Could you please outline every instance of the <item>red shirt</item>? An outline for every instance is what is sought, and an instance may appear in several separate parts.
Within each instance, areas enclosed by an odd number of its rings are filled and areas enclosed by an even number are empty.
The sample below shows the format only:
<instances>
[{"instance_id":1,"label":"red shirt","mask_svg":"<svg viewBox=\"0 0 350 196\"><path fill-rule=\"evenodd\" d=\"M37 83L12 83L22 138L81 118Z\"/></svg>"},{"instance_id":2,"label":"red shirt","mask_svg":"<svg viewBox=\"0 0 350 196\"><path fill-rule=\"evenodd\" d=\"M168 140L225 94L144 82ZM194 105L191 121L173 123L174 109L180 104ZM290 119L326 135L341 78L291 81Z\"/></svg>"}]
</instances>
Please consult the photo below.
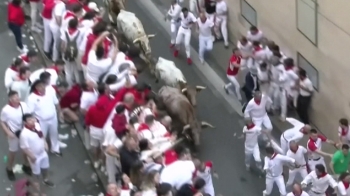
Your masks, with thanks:
<instances>
[{"instance_id":1,"label":"red shirt","mask_svg":"<svg viewBox=\"0 0 350 196\"><path fill-rule=\"evenodd\" d=\"M84 56L82 58L82 64L87 65L88 59L88 55L94 42L97 38L99 36L97 36L92 33L90 33L87 38L87 42L86 44ZM106 58L110 49L111 41L108 39L104 39L103 42L103 46L105 50L104 53L104 58Z\"/></svg>"},{"instance_id":2,"label":"red shirt","mask_svg":"<svg viewBox=\"0 0 350 196\"><path fill-rule=\"evenodd\" d=\"M29 57L26 55L23 55L19 56L24 62L25 63L27 64L30 63Z\"/></svg>"},{"instance_id":3,"label":"red shirt","mask_svg":"<svg viewBox=\"0 0 350 196\"><path fill-rule=\"evenodd\" d=\"M231 64L235 63L236 64L240 64L241 58L241 57L234 55L232 55L229 62L230 62L230 63L227 69L227 75L232 76L238 75L237 74L239 70L239 68L233 66L233 64L231 67Z\"/></svg>"},{"instance_id":4,"label":"red shirt","mask_svg":"<svg viewBox=\"0 0 350 196\"><path fill-rule=\"evenodd\" d=\"M21 6L16 6L11 3L9 3L8 6L8 22L11 23L21 26L25 23L25 15L23 10Z\"/></svg>"},{"instance_id":5,"label":"red shirt","mask_svg":"<svg viewBox=\"0 0 350 196\"><path fill-rule=\"evenodd\" d=\"M77 109L70 106L73 104L78 104L77 107L79 107L80 103L80 99L82 92L82 91L79 85L74 85L66 94L62 96L59 103L60 103L60 107L64 109L65 108Z\"/></svg>"},{"instance_id":6,"label":"red shirt","mask_svg":"<svg viewBox=\"0 0 350 196\"><path fill-rule=\"evenodd\" d=\"M118 101L115 97L114 99L107 95L103 95L98 98L98 99L96 103L89 108L86 114L85 118L85 122L87 126L93 126L97 128L103 128L108 118L112 111L115 107Z\"/></svg>"},{"instance_id":7,"label":"red shirt","mask_svg":"<svg viewBox=\"0 0 350 196\"><path fill-rule=\"evenodd\" d=\"M56 4L56 0L44 0L43 4L44 2L44 4L42 12L42 17L46 19L52 19L52 14L53 8L54 8Z\"/></svg>"},{"instance_id":8,"label":"red shirt","mask_svg":"<svg viewBox=\"0 0 350 196\"><path fill-rule=\"evenodd\" d=\"M140 104L138 105L143 105L144 101L144 96L146 96L149 92L149 91L147 88L144 92L140 92L138 91L134 88L127 88L123 87L117 92L115 96L118 101L121 102L126 94L128 93L132 93L134 95L135 103Z\"/></svg>"},{"instance_id":9,"label":"red shirt","mask_svg":"<svg viewBox=\"0 0 350 196\"><path fill-rule=\"evenodd\" d=\"M178 156L176 152L175 151L171 149L172 150L167 150L165 153L164 151L165 165L168 165L176 161L177 159L178 161Z\"/></svg>"}]
</instances>

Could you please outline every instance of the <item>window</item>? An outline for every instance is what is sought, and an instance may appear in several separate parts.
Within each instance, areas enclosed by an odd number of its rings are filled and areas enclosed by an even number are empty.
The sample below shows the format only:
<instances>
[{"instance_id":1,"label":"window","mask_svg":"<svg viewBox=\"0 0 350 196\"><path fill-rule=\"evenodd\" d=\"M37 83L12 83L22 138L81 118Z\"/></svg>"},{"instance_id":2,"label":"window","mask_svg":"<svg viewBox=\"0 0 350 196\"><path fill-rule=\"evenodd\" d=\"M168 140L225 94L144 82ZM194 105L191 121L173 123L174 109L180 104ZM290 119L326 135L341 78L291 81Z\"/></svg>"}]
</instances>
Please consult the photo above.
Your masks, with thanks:
<instances>
[{"instance_id":1,"label":"window","mask_svg":"<svg viewBox=\"0 0 350 196\"><path fill-rule=\"evenodd\" d=\"M317 92L319 88L319 75L317 69L303 56L298 52L297 55L297 61L298 65L306 71L309 78L313 84L314 87Z\"/></svg>"},{"instance_id":2,"label":"window","mask_svg":"<svg viewBox=\"0 0 350 196\"><path fill-rule=\"evenodd\" d=\"M301 33L309 40L315 45L317 45L317 0L296 0L296 8L297 24L297 28L299 31Z\"/></svg>"},{"instance_id":3,"label":"window","mask_svg":"<svg viewBox=\"0 0 350 196\"><path fill-rule=\"evenodd\" d=\"M241 6L241 14L244 19L253 26L257 26L257 14L254 8L245 0L241 0L240 2Z\"/></svg>"}]
</instances>

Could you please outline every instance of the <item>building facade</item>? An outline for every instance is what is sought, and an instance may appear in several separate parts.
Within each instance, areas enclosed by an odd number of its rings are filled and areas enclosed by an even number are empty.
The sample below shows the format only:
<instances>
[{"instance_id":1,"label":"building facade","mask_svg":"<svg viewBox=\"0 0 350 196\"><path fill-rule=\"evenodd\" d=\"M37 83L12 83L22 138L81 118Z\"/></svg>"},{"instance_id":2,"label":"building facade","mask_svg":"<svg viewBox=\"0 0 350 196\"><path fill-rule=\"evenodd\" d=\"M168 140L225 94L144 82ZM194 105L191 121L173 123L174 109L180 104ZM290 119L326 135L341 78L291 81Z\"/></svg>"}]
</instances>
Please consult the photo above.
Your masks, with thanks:
<instances>
[{"instance_id":1,"label":"building facade","mask_svg":"<svg viewBox=\"0 0 350 196\"><path fill-rule=\"evenodd\" d=\"M298 65L302 67L306 70L314 85L315 89L312 106L310 113L312 121L320 130L333 139L337 136L336 132L339 118L350 117L350 78L348 74L350 74L350 23L347 21L350 16L350 1L337 1L336 3L332 1L310 0L270 0L266 1L256 0L226 0L229 6L229 28L234 37L239 37L245 35L250 26L254 25L261 29L269 40L275 41L286 55L294 58Z\"/></svg>"}]
</instances>

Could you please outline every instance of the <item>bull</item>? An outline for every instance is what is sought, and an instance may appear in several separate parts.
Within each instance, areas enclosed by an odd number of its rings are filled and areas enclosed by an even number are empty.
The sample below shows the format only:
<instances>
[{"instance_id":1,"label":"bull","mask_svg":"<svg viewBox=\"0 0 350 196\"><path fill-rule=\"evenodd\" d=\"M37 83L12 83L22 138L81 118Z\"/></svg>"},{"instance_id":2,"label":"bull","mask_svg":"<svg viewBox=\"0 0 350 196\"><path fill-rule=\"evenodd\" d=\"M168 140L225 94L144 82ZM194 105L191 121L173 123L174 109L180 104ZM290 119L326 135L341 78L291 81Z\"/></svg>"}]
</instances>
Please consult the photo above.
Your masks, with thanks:
<instances>
[{"instance_id":1,"label":"bull","mask_svg":"<svg viewBox=\"0 0 350 196\"><path fill-rule=\"evenodd\" d=\"M134 13L126 11L127 10L120 10L120 11L117 17L117 26L118 32L122 33L124 35L127 42L136 46L141 51L140 56L146 63L149 67L151 70L151 74L155 74L154 66L153 66L155 62L153 62L152 53L149 41L151 38L155 37L155 34L151 34L147 35L141 22L136 16Z\"/></svg>"},{"instance_id":2,"label":"bull","mask_svg":"<svg viewBox=\"0 0 350 196\"><path fill-rule=\"evenodd\" d=\"M167 86L177 87L176 86L180 83L178 82L186 83L186 80L183 74L180 69L178 69L173 61L168 60L161 57L159 57L156 64L155 65L155 72L156 82L157 84L160 78Z\"/></svg>"},{"instance_id":3,"label":"bull","mask_svg":"<svg viewBox=\"0 0 350 196\"><path fill-rule=\"evenodd\" d=\"M195 109L190 102L186 96L177 88L167 86L163 86L158 93L159 98L164 105L169 115L178 120L183 125L182 134L192 141L196 148L200 145L200 133L202 128L209 127L214 128L214 126L207 122L198 120L195 113Z\"/></svg>"}]
</instances>

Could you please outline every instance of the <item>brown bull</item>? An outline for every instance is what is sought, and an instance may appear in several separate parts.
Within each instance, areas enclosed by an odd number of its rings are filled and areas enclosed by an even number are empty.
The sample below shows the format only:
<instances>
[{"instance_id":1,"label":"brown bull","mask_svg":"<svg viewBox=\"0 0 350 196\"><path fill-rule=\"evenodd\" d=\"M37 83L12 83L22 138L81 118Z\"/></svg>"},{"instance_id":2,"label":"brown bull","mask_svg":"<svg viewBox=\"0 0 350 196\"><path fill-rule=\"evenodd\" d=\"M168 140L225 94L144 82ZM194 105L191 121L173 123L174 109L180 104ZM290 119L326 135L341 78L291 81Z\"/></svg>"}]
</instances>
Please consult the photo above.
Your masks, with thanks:
<instances>
[{"instance_id":1,"label":"brown bull","mask_svg":"<svg viewBox=\"0 0 350 196\"><path fill-rule=\"evenodd\" d=\"M182 94L180 90L176 88L167 86L163 86L158 93L160 99L165 106L168 113L173 117L177 118L183 126L182 132L185 136L189 136L197 147L200 143L200 133L202 128L209 127L214 128L212 125L204 121L199 121L196 116L194 108L186 96Z\"/></svg>"}]
</instances>

